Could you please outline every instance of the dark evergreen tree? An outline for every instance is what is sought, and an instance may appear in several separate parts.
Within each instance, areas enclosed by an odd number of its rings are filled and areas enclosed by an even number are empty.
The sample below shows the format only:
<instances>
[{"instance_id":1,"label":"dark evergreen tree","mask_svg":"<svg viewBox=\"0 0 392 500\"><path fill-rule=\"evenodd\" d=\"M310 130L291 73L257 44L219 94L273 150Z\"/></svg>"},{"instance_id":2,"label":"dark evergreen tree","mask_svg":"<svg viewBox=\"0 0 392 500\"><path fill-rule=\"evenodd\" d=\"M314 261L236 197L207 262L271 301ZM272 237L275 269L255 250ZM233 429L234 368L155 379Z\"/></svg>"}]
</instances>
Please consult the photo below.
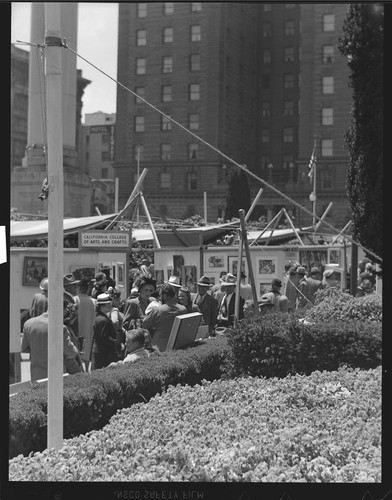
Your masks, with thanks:
<instances>
[{"instance_id":1,"label":"dark evergreen tree","mask_svg":"<svg viewBox=\"0 0 392 500\"><path fill-rule=\"evenodd\" d=\"M232 217L239 218L239 210L242 209L246 212L248 211L251 205L251 195L247 175L243 170L239 170L233 167L229 172L228 183L228 195L226 201L226 219L230 220Z\"/></svg>"},{"instance_id":2,"label":"dark evergreen tree","mask_svg":"<svg viewBox=\"0 0 392 500\"><path fill-rule=\"evenodd\" d=\"M383 8L381 4L365 3L350 4L343 28L343 36L339 41L338 47L342 55L346 56L350 70L350 83L353 93L352 120L345 139L349 150L348 173L346 185L347 194L352 211L353 235L361 244L382 258L383 214L383 69Z\"/></svg>"}]
</instances>

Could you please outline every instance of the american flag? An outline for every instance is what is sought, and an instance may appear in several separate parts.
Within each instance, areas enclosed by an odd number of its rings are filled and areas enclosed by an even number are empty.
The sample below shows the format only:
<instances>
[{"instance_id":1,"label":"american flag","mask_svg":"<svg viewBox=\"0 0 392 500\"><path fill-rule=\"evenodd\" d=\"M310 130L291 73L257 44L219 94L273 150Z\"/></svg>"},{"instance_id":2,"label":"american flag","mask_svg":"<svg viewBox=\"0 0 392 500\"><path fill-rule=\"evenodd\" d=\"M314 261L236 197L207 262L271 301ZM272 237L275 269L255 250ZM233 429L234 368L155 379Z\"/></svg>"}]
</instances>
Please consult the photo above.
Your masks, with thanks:
<instances>
[{"instance_id":1,"label":"american flag","mask_svg":"<svg viewBox=\"0 0 392 500\"><path fill-rule=\"evenodd\" d=\"M316 144L315 144L313 149L311 157L309 163L309 169L308 176L311 183L313 182L313 177L314 169L316 165L317 160L316 151Z\"/></svg>"}]
</instances>

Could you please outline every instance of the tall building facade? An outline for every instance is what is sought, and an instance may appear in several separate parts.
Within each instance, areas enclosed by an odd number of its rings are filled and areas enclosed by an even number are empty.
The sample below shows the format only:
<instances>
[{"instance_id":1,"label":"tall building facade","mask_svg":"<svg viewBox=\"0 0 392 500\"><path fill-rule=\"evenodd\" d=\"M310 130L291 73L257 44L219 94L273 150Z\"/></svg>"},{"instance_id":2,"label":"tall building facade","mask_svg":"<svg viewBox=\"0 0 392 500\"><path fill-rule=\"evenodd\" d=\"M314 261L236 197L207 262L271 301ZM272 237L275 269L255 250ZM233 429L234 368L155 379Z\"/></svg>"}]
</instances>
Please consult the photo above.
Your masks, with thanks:
<instances>
[{"instance_id":1,"label":"tall building facade","mask_svg":"<svg viewBox=\"0 0 392 500\"><path fill-rule=\"evenodd\" d=\"M209 222L225 215L228 172L233 166L227 157L241 164L311 212L313 205L309 198L312 189L307 173L315 137L317 141L316 213L320 217L331 200L334 204L326 220L340 227L348 221L345 187L347 152L344 148L344 134L350 119L351 91L348 85L348 70L346 62L336 48L348 6L343 4L263 4L219 2L159 3L119 3L118 80L133 93L118 87L117 103L114 170L120 181L120 208L128 198L142 168L149 168L142 189L152 212L180 219L196 214L203 215L203 200L206 192ZM269 220L284 206L302 226L312 222L311 215L266 186L253 216L266 215ZM264 185L249 177L253 196ZM169 116L191 132L170 121Z\"/></svg>"},{"instance_id":2,"label":"tall building facade","mask_svg":"<svg viewBox=\"0 0 392 500\"><path fill-rule=\"evenodd\" d=\"M85 122L81 127L79 155L81 167L88 172L91 178L92 191L91 194L91 215L96 215L96 206L101 214L114 213L114 191L115 185L113 165L114 155L115 115L101 112L85 114Z\"/></svg>"}]
</instances>

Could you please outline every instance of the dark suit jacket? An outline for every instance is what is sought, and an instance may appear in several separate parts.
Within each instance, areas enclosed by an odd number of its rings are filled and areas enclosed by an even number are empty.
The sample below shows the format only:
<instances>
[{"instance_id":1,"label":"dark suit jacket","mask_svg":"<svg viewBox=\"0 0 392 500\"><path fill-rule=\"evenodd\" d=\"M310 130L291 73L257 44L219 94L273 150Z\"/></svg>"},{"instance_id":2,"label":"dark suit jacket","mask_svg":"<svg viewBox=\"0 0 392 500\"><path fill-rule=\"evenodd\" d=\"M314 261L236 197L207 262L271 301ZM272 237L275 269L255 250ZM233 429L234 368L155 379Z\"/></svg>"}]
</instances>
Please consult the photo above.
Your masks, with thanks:
<instances>
[{"instance_id":1,"label":"dark suit jacket","mask_svg":"<svg viewBox=\"0 0 392 500\"><path fill-rule=\"evenodd\" d=\"M203 301L198 306L203 316L204 323L209 326L209 332L210 334L215 327L217 318L218 304L217 300L214 297L207 293L204 297ZM197 293L195 299L197 298Z\"/></svg>"},{"instance_id":2,"label":"dark suit jacket","mask_svg":"<svg viewBox=\"0 0 392 500\"><path fill-rule=\"evenodd\" d=\"M236 295L235 291L232 296L229 304L228 313L228 324L229 326L233 325L234 321ZM240 295L239 312L239 319L241 319L245 316L243 311L245 300ZM225 294L220 298L218 306L218 312L219 312L223 300L226 300L226 294Z\"/></svg>"}]
</instances>

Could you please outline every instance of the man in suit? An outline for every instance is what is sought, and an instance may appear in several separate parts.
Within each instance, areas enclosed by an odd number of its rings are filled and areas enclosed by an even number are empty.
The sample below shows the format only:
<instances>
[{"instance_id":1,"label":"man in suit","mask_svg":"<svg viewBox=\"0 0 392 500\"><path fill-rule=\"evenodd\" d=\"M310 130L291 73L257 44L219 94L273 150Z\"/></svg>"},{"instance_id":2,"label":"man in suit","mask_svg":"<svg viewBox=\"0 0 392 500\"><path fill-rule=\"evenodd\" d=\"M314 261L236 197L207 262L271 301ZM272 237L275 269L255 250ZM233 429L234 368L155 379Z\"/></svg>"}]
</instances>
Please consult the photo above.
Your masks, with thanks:
<instances>
[{"instance_id":1,"label":"man in suit","mask_svg":"<svg viewBox=\"0 0 392 500\"><path fill-rule=\"evenodd\" d=\"M212 336L216 325L218 301L211 295L207 293L212 286L208 277L203 275L197 283L198 292L194 299L194 303L199 307L200 311L203 315L203 319L205 324L209 326L209 335Z\"/></svg>"},{"instance_id":2,"label":"man in suit","mask_svg":"<svg viewBox=\"0 0 392 500\"><path fill-rule=\"evenodd\" d=\"M218 306L218 310L217 325L223 327L232 326L234 322L235 310L236 292L235 294L237 280L235 276L230 273L226 274L226 279L221 285L224 290L224 295L220 299ZM239 311L239 315L238 319L242 319L244 316L244 299L240 295Z\"/></svg>"}]
</instances>

